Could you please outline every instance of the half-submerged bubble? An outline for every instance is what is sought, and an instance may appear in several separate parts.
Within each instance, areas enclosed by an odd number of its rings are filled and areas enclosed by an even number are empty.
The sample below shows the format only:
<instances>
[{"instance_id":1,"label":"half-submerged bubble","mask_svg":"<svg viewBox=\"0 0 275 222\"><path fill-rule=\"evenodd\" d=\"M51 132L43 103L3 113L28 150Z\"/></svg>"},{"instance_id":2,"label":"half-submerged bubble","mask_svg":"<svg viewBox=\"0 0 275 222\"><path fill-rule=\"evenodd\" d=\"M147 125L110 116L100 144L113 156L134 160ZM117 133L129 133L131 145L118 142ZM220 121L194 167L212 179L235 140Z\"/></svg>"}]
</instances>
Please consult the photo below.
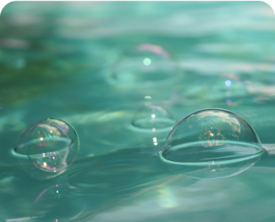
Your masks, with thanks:
<instances>
[{"instance_id":1,"label":"half-submerged bubble","mask_svg":"<svg viewBox=\"0 0 275 222\"><path fill-rule=\"evenodd\" d=\"M140 44L135 47L127 53L115 64L111 77L116 81L123 83L129 84L134 83L134 84L143 83L149 81L157 81L166 80L177 76L177 67L170 54L160 46L151 44Z\"/></svg>"},{"instance_id":2,"label":"half-submerged bubble","mask_svg":"<svg viewBox=\"0 0 275 222\"><path fill-rule=\"evenodd\" d=\"M138 111L137 112L134 116L132 121L131 124L135 129L143 131L152 131L150 132L162 131L171 130L175 123L175 121L170 112L164 108L160 106L154 105L148 105L150 106L145 106Z\"/></svg>"},{"instance_id":3,"label":"half-submerged bubble","mask_svg":"<svg viewBox=\"0 0 275 222\"><path fill-rule=\"evenodd\" d=\"M64 121L59 119L49 118L39 122L31 127L28 132L26 139L26 148L27 154L30 160L35 166L44 171L53 172L57 172L62 171L68 167L75 159L77 155L79 148L79 139L77 134L75 130L71 125Z\"/></svg>"},{"instance_id":4,"label":"half-submerged bubble","mask_svg":"<svg viewBox=\"0 0 275 222\"><path fill-rule=\"evenodd\" d=\"M214 177L225 177L235 175L247 169L255 163L264 152L259 138L253 128L241 117L231 111L220 109L204 109L192 113L185 117L176 124L168 136L163 151L160 156L162 160L178 172L200 178L205 177L209 178Z\"/></svg>"}]
</instances>

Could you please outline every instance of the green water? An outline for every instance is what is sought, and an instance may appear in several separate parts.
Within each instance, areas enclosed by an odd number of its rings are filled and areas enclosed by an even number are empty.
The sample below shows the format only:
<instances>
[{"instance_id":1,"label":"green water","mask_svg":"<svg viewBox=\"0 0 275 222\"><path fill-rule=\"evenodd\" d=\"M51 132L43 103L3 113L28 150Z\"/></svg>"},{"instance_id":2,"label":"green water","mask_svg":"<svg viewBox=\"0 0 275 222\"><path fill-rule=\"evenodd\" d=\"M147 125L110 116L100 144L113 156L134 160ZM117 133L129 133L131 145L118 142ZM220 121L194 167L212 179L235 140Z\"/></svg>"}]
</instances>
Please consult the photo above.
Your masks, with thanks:
<instances>
[{"instance_id":1,"label":"green water","mask_svg":"<svg viewBox=\"0 0 275 222\"><path fill-rule=\"evenodd\" d=\"M275 94L275 28L274 13L268 5L261 2L44 2L12 2L3 9L0 19L0 136L1 145L0 166L0 221L82 221L111 222L147 221L170 222L183 221L206 222L230 221L269 222L274 221L275 186L275 120L274 116ZM137 129L131 125L134 117L144 104L145 96L151 96L155 103L169 110L176 122L195 110L213 107L231 110L247 120L255 130L267 152L260 158L232 166L224 165L199 169L171 169L160 161L159 154L170 130L162 130L154 132ZM13 150L17 137L24 128L48 117L63 119L73 125L80 137L80 150L74 163L58 175L42 171L34 167L25 154ZM116 79L112 78L114 64L128 56L127 50L135 45L145 43L159 45L171 53L179 68L175 77L147 82L142 75L136 82L125 74ZM225 85L226 80L233 82L230 87Z\"/></svg>"}]
</instances>

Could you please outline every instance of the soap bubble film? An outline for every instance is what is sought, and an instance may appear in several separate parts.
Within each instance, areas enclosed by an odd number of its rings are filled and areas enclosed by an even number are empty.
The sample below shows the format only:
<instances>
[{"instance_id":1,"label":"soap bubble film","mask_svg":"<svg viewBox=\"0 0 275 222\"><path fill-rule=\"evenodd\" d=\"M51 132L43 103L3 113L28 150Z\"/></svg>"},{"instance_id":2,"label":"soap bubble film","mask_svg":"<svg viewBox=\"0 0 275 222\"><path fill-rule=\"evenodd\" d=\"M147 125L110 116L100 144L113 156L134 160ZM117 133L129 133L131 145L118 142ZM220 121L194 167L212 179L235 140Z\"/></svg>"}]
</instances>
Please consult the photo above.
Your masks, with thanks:
<instances>
[{"instance_id":1,"label":"soap bubble film","mask_svg":"<svg viewBox=\"0 0 275 222\"><path fill-rule=\"evenodd\" d=\"M153 131L151 132L167 130L173 129L172 128L175 123L175 121L170 112L166 109L161 106L156 105L152 105L146 106L146 105L136 112L131 123L134 128L137 129L145 131Z\"/></svg>"},{"instance_id":2,"label":"soap bubble film","mask_svg":"<svg viewBox=\"0 0 275 222\"><path fill-rule=\"evenodd\" d=\"M30 160L34 165L44 171L56 172L61 171L67 168L75 159L77 155L79 148L79 139L77 133L73 127L65 121L59 119L49 118L39 122L32 127L29 131L26 143L27 149L27 153Z\"/></svg>"},{"instance_id":3,"label":"soap bubble film","mask_svg":"<svg viewBox=\"0 0 275 222\"><path fill-rule=\"evenodd\" d=\"M252 158L256 155L260 155L263 151L259 138L253 128L241 117L231 111L220 109L205 109L194 112L188 115L178 122L168 136L162 154L164 158L171 161L189 164L213 163L217 161L234 161Z\"/></svg>"},{"instance_id":4,"label":"soap bubble film","mask_svg":"<svg viewBox=\"0 0 275 222\"><path fill-rule=\"evenodd\" d=\"M22 130L17 139L14 147L11 151L11 155L15 157L20 166L24 171L25 172L24 177L27 174L33 178L37 180L47 180L57 176L63 173L66 170L51 171L41 171L40 168L35 167L28 157L27 152L26 144L27 144L28 135L30 131L34 125L29 126L23 130Z\"/></svg>"},{"instance_id":5,"label":"soap bubble film","mask_svg":"<svg viewBox=\"0 0 275 222\"><path fill-rule=\"evenodd\" d=\"M178 72L176 64L172 57L170 53L163 48L161 46L147 43L145 43L136 46L130 50L125 53L115 64L111 75L114 80L123 84L124 83L130 84L132 83L136 84L143 83L150 81L163 81L177 77Z\"/></svg>"},{"instance_id":6,"label":"soap bubble film","mask_svg":"<svg viewBox=\"0 0 275 222\"><path fill-rule=\"evenodd\" d=\"M275 165L275 124L274 107L275 101L274 54L275 22L273 9L264 2L81 2L17 2L5 5L1 13L0 61L1 65L0 86L0 128L1 132L0 179L0 221L13 222L31 221L31 211L34 201L48 187L63 183L79 188L87 200L86 211L71 221L87 222L91 221L102 222L171 222L181 221L204 222L272 222L275 218L274 203ZM186 162L171 161L164 165L156 164L170 130L157 132L131 127L134 115L143 105L141 99L151 95L157 104L170 111L177 122L190 113L204 108L215 107L231 110L246 120L256 131L264 148L268 147L268 154L231 164L227 161L201 162L202 166L179 165ZM17 152L11 153L16 138L23 129L47 117L60 118L71 124L76 129L82 144L76 159L63 173L42 170L34 165L20 147ZM180 70L180 77L152 79L148 75L135 81L126 81L126 74L116 78L111 76L118 61L127 57L131 53L124 51L142 44L157 45L175 57ZM53 212L50 207L55 205L48 199L40 205L36 215L38 220L47 212ZM69 222L74 208L68 208L63 218ZM154 64L145 59L141 60L150 67ZM179 169L169 169L176 165Z\"/></svg>"}]
</instances>

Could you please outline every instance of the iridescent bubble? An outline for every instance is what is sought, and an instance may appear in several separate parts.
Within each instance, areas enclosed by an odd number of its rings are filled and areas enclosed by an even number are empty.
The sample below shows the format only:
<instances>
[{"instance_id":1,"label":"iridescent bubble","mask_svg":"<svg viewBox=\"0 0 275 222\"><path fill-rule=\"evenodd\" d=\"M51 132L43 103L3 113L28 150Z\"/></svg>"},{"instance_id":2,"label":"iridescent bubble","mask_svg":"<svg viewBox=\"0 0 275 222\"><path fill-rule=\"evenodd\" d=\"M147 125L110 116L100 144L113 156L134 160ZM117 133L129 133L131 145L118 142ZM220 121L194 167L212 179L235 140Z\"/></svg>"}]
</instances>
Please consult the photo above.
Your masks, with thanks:
<instances>
[{"instance_id":1,"label":"iridescent bubble","mask_svg":"<svg viewBox=\"0 0 275 222\"><path fill-rule=\"evenodd\" d=\"M115 65L111 76L114 80L119 82L128 84L135 83L133 84L144 83L150 81L161 81L169 79L176 77L178 73L176 63L172 58L171 54L164 49L160 46L151 44L140 44L135 47L124 55Z\"/></svg>"},{"instance_id":2,"label":"iridescent bubble","mask_svg":"<svg viewBox=\"0 0 275 222\"><path fill-rule=\"evenodd\" d=\"M13 149L11 149L11 155L17 160L24 171L33 178L40 180L44 180L52 178L57 176L63 173L66 170L59 171L53 172L55 171L41 171L40 168L34 167L34 166L27 156L26 143L30 129L35 125L30 125L21 132L18 137L15 143L15 145Z\"/></svg>"},{"instance_id":3,"label":"iridescent bubble","mask_svg":"<svg viewBox=\"0 0 275 222\"><path fill-rule=\"evenodd\" d=\"M79 139L77 133L73 127L68 123L59 119L49 118L39 122L31 127L28 134L26 142L27 153L30 160L35 166L44 171L56 172L61 171L67 168L75 159L77 155L79 148Z\"/></svg>"},{"instance_id":4,"label":"iridescent bubble","mask_svg":"<svg viewBox=\"0 0 275 222\"><path fill-rule=\"evenodd\" d=\"M255 160L264 153L261 143L258 136L250 124L241 117L231 111L220 109L205 109L194 112L188 115L178 122L167 137L166 143L160 156L163 161L185 174L192 173L198 177L224 177L234 175L243 171L255 163Z\"/></svg>"},{"instance_id":5,"label":"iridescent bubble","mask_svg":"<svg viewBox=\"0 0 275 222\"><path fill-rule=\"evenodd\" d=\"M175 121L170 112L164 108L160 106L155 105L151 105L147 106L146 105L136 112L131 123L132 127L135 129L143 131L150 131L152 132L169 130L174 126L175 122Z\"/></svg>"},{"instance_id":6,"label":"iridescent bubble","mask_svg":"<svg viewBox=\"0 0 275 222\"><path fill-rule=\"evenodd\" d=\"M36 199L33 204L32 213L32 221L53 222L65 222L74 220L78 218L85 209L86 205L84 200L80 194L78 190L69 188L65 185L61 185L57 184L52 186L40 193Z\"/></svg>"},{"instance_id":7,"label":"iridescent bubble","mask_svg":"<svg viewBox=\"0 0 275 222\"><path fill-rule=\"evenodd\" d=\"M249 97L249 93L247 89L247 85L246 76L242 75L242 73L220 73L213 75L209 75L206 79L203 73L191 72L192 76L196 77L196 81L200 82L200 88L195 88L200 96L209 100L211 100L216 103L217 101L221 106L228 105L236 106L236 105L241 103L245 103ZM195 92L194 87L190 87L190 93ZM202 77L204 80L202 81Z\"/></svg>"},{"instance_id":8,"label":"iridescent bubble","mask_svg":"<svg viewBox=\"0 0 275 222\"><path fill-rule=\"evenodd\" d=\"M229 105L233 104L232 103L232 100L229 99L225 102Z\"/></svg>"}]
</instances>

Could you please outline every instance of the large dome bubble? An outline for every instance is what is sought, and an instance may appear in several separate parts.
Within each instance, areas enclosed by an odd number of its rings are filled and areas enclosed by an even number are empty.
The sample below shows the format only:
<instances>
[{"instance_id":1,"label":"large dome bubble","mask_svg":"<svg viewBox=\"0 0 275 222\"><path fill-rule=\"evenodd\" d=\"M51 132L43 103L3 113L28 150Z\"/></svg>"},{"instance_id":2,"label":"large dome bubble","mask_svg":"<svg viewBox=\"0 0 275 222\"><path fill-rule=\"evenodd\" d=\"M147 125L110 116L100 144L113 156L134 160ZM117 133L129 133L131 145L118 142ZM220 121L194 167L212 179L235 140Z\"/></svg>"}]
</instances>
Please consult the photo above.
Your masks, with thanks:
<instances>
[{"instance_id":1,"label":"large dome bubble","mask_svg":"<svg viewBox=\"0 0 275 222\"><path fill-rule=\"evenodd\" d=\"M172 165L183 166L206 166L209 171L216 172L215 166L218 166L218 170L223 169L219 166L231 164L238 163L238 168L240 162L246 162L249 160L254 160L264 153L260 140L257 134L247 121L238 115L230 111L221 109L203 109L190 114L185 117L176 124L168 136L162 152L160 156L163 161ZM243 171L243 169L237 169L239 172ZM207 172L206 168L204 168L203 172ZM233 174L231 170L229 174Z\"/></svg>"},{"instance_id":2,"label":"large dome bubble","mask_svg":"<svg viewBox=\"0 0 275 222\"><path fill-rule=\"evenodd\" d=\"M241 117L231 111L220 109L205 109L190 114L178 122L171 131L167 139L163 152L163 157L171 161L189 163L198 163L218 161L230 161L242 158L248 158L254 155L260 154L263 150L259 138L253 128Z\"/></svg>"}]
</instances>

